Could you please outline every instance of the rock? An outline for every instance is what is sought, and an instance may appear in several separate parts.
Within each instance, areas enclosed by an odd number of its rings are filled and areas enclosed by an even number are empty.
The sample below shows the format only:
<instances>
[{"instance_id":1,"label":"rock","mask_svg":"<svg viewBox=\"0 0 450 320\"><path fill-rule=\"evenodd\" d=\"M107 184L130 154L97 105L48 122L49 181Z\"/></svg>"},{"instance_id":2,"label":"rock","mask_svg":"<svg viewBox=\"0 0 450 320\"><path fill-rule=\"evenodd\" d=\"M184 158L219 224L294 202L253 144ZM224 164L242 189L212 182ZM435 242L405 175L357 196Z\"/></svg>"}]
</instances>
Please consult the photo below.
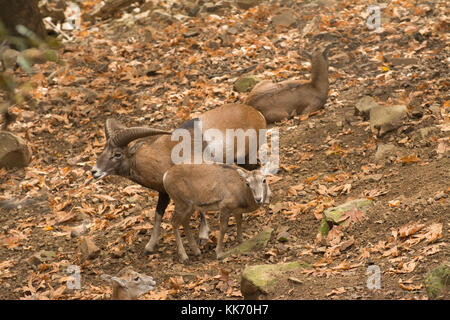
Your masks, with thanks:
<instances>
[{"instance_id":1,"label":"rock","mask_svg":"<svg viewBox=\"0 0 450 320\"><path fill-rule=\"evenodd\" d=\"M95 244L92 239L88 238L89 237L84 237L81 241L80 248L82 256L83 261L93 259L99 256L100 252L100 250Z\"/></svg>"},{"instance_id":2,"label":"rock","mask_svg":"<svg viewBox=\"0 0 450 320\"><path fill-rule=\"evenodd\" d=\"M277 239L278 241L284 243L284 242L288 242L290 237L290 235L287 231L283 231L279 233L278 232Z\"/></svg>"},{"instance_id":3,"label":"rock","mask_svg":"<svg viewBox=\"0 0 450 320\"><path fill-rule=\"evenodd\" d=\"M243 242L236 247L228 251L223 253L218 259L223 259L232 255L240 255L249 253L262 248L266 247L268 242L271 238L273 232L273 228L267 228L262 231L254 237L248 240Z\"/></svg>"},{"instance_id":4,"label":"rock","mask_svg":"<svg viewBox=\"0 0 450 320\"><path fill-rule=\"evenodd\" d=\"M433 113L431 114L437 115L437 116L441 114L441 112L439 104L436 103L432 104L429 108L429 110Z\"/></svg>"},{"instance_id":5,"label":"rock","mask_svg":"<svg viewBox=\"0 0 450 320\"><path fill-rule=\"evenodd\" d=\"M450 266L447 264L442 264L442 265L428 272L425 277L425 285L427 293L429 299L444 299L446 300L450 298L449 294L450 292Z\"/></svg>"},{"instance_id":6,"label":"rock","mask_svg":"<svg viewBox=\"0 0 450 320\"><path fill-rule=\"evenodd\" d=\"M31 157L31 152L25 141L19 137L9 132L1 131L0 134L0 167L12 168L13 167L18 167L20 168L25 167L29 164Z\"/></svg>"},{"instance_id":7,"label":"rock","mask_svg":"<svg viewBox=\"0 0 450 320\"><path fill-rule=\"evenodd\" d=\"M370 125L372 132L378 136L382 136L387 132L394 130L401 126L403 122L407 115L407 107L404 105L384 106L380 105L370 109Z\"/></svg>"},{"instance_id":8,"label":"rock","mask_svg":"<svg viewBox=\"0 0 450 320\"><path fill-rule=\"evenodd\" d=\"M381 180L383 176L382 174L371 174L373 175L369 175L362 178L362 181L375 182L377 182Z\"/></svg>"},{"instance_id":9,"label":"rock","mask_svg":"<svg viewBox=\"0 0 450 320\"><path fill-rule=\"evenodd\" d=\"M193 37L198 35L200 34L200 30L195 28L196 29L191 29L187 31L184 33L183 34L184 37L187 38Z\"/></svg>"},{"instance_id":10,"label":"rock","mask_svg":"<svg viewBox=\"0 0 450 320\"><path fill-rule=\"evenodd\" d=\"M161 20L168 23L172 24L175 20L172 16L163 10L161 9L157 9L152 11L151 17L152 19Z\"/></svg>"},{"instance_id":11,"label":"rock","mask_svg":"<svg viewBox=\"0 0 450 320\"><path fill-rule=\"evenodd\" d=\"M47 262L56 257L56 255L55 251L49 251L43 250L36 253L29 258L28 257L28 261L31 265L38 266L43 263Z\"/></svg>"},{"instance_id":12,"label":"rock","mask_svg":"<svg viewBox=\"0 0 450 320\"><path fill-rule=\"evenodd\" d=\"M72 228L71 231L70 235L72 238L81 236L82 235L88 233L89 229L91 225L90 223L82 223L82 224Z\"/></svg>"},{"instance_id":13,"label":"rock","mask_svg":"<svg viewBox=\"0 0 450 320\"><path fill-rule=\"evenodd\" d=\"M280 26L289 27L294 26L297 22L297 18L294 12L290 9L288 9L276 15L271 19L272 23L276 26Z\"/></svg>"},{"instance_id":14,"label":"rock","mask_svg":"<svg viewBox=\"0 0 450 320\"><path fill-rule=\"evenodd\" d=\"M377 148L377 150L375 154L375 160L379 161L382 160L383 160L389 156L394 153L397 148L395 145L391 144L379 144Z\"/></svg>"},{"instance_id":15,"label":"rock","mask_svg":"<svg viewBox=\"0 0 450 320\"><path fill-rule=\"evenodd\" d=\"M20 52L16 50L8 48L6 50L5 49L1 55L1 58L3 65L5 69L14 69L16 65L17 57L19 56Z\"/></svg>"},{"instance_id":16,"label":"rock","mask_svg":"<svg viewBox=\"0 0 450 320\"><path fill-rule=\"evenodd\" d=\"M416 65L418 64L418 59L414 58L393 58L389 61L391 62L393 66L404 66L413 64Z\"/></svg>"},{"instance_id":17,"label":"rock","mask_svg":"<svg viewBox=\"0 0 450 320\"><path fill-rule=\"evenodd\" d=\"M358 116L362 116L365 121L370 119L369 118L370 114L370 110L374 107L379 106L378 104L372 97L368 96L364 96L356 103L355 108L355 112L354 114Z\"/></svg>"},{"instance_id":18,"label":"rock","mask_svg":"<svg viewBox=\"0 0 450 320\"><path fill-rule=\"evenodd\" d=\"M172 17L177 21L182 22L184 22L190 19L189 16L188 16L181 14L176 14Z\"/></svg>"},{"instance_id":19,"label":"rock","mask_svg":"<svg viewBox=\"0 0 450 320\"><path fill-rule=\"evenodd\" d=\"M289 227L288 227L284 226L286 227L281 227L278 231L276 238L277 240L278 241L283 243L289 241L290 235L288 232Z\"/></svg>"},{"instance_id":20,"label":"rock","mask_svg":"<svg viewBox=\"0 0 450 320\"><path fill-rule=\"evenodd\" d=\"M44 262L44 261L41 256L40 253L37 253L28 258L28 261L31 265L38 266L42 263Z\"/></svg>"},{"instance_id":21,"label":"rock","mask_svg":"<svg viewBox=\"0 0 450 320\"><path fill-rule=\"evenodd\" d=\"M261 81L261 79L256 76L241 76L234 84L234 90L240 92L249 92L255 85Z\"/></svg>"},{"instance_id":22,"label":"rock","mask_svg":"<svg viewBox=\"0 0 450 320\"><path fill-rule=\"evenodd\" d=\"M365 214L372 205L372 201L366 198L362 198L349 201L337 207L329 208L324 211L322 221L319 230L323 236L327 235L329 231L333 225L346 225L348 220L343 218L342 214L348 211L356 209L360 211Z\"/></svg>"},{"instance_id":23,"label":"rock","mask_svg":"<svg viewBox=\"0 0 450 320\"><path fill-rule=\"evenodd\" d=\"M211 2L208 2L203 5L204 10L208 12L214 12L220 9L222 7L217 5L216 4Z\"/></svg>"},{"instance_id":24,"label":"rock","mask_svg":"<svg viewBox=\"0 0 450 320\"><path fill-rule=\"evenodd\" d=\"M437 201L441 199L449 198L448 197L447 193L444 192L444 191L440 191L436 193L433 197L434 200Z\"/></svg>"},{"instance_id":25,"label":"rock","mask_svg":"<svg viewBox=\"0 0 450 320\"><path fill-rule=\"evenodd\" d=\"M259 4L260 0L236 0L235 2L237 7L241 9L242 9L246 10Z\"/></svg>"},{"instance_id":26,"label":"rock","mask_svg":"<svg viewBox=\"0 0 450 320\"><path fill-rule=\"evenodd\" d=\"M434 134L435 135L439 134L439 129L436 127L424 127L426 128L421 128L417 130L417 134L415 135L414 140L421 140L426 138Z\"/></svg>"},{"instance_id":27,"label":"rock","mask_svg":"<svg viewBox=\"0 0 450 320\"><path fill-rule=\"evenodd\" d=\"M24 58L32 65L38 63L45 63L47 60L44 53L40 50L36 48L30 48L21 52L20 56Z\"/></svg>"},{"instance_id":28,"label":"rock","mask_svg":"<svg viewBox=\"0 0 450 320\"><path fill-rule=\"evenodd\" d=\"M283 276L289 277L288 273L303 267L305 266L297 262L290 262L288 263L272 264L249 266L242 272L241 279L241 292L245 299L256 299L261 294L266 294L270 292L271 287L279 281Z\"/></svg>"}]
</instances>

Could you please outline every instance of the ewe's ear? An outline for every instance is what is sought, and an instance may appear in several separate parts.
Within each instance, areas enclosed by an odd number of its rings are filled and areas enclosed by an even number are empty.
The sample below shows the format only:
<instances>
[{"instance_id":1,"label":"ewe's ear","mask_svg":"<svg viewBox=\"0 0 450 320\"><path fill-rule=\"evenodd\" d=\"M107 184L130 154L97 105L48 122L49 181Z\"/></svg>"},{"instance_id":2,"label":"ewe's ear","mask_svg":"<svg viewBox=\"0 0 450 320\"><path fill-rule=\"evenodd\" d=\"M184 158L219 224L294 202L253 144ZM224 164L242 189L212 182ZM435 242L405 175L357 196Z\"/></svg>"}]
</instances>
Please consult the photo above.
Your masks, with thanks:
<instances>
[{"instance_id":1,"label":"ewe's ear","mask_svg":"<svg viewBox=\"0 0 450 320\"><path fill-rule=\"evenodd\" d=\"M322 50L322 55L325 57L327 57L329 51L332 47L332 45L328 45L328 47L327 45L323 51Z\"/></svg>"},{"instance_id":2,"label":"ewe's ear","mask_svg":"<svg viewBox=\"0 0 450 320\"><path fill-rule=\"evenodd\" d=\"M247 177L247 173L243 170L239 168L236 169L236 170L239 175L244 179L248 178Z\"/></svg>"},{"instance_id":3,"label":"ewe's ear","mask_svg":"<svg viewBox=\"0 0 450 320\"><path fill-rule=\"evenodd\" d=\"M312 59L312 55L308 52L304 50L300 53L310 59Z\"/></svg>"}]
</instances>

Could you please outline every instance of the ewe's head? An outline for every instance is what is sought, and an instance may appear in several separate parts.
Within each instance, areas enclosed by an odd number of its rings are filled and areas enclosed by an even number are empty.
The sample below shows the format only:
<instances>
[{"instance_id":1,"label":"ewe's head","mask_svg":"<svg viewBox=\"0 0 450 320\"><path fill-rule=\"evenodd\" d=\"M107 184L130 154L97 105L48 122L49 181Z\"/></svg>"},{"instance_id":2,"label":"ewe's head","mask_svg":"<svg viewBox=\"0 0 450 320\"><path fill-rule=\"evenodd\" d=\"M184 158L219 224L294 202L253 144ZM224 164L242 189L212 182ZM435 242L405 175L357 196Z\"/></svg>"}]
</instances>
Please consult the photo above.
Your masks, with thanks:
<instances>
[{"instance_id":1,"label":"ewe's head","mask_svg":"<svg viewBox=\"0 0 450 320\"><path fill-rule=\"evenodd\" d=\"M111 174L115 174L119 175L123 170L124 166L128 165L128 144L132 141L139 138L160 134L170 134L170 132L146 127L135 127L127 128L115 120L113 119L107 119L105 126L106 144L104 149L98 158L96 164L91 170L93 178L100 179Z\"/></svg>"},{"instance_id":2,"label":"ewe's head","mask_svg":"<svg viewBox=\"0 0 450 320\"><path fill-rule=\"evenodd\" d=\"M316 65L320 63L320 62L324 62L328 63L328 53L329 51L332 47L332 45L325 46L327 47L320 46L313 50L313 51L310 55L308 52L304 51L303 52L304 55L308 57L311 61L312 65Z\"/></svg>"},{"instance_id":3,"label":"ewe's head","mask_svg":"<svg viewBox=\"0 0 450 320\"><path fill-rule=\"evenodd\" d=\"M269 203L270 199L271 192L266 180L266 174L261 170L247 171L239 168L237 171L240 176L245 180L247 187L249 187L252 192L254 200L258 205L262 205L264 203Z\"/></svg>"},{"instance_id":4,"label":"ewe's head","mask_svg":"<svg viewBox=\"0 0 450 320\"><path fill-rule=\"evenodd\" d=\"M107 274L102 274L101 278L110 282L112 285L113 290L111 299L115 300L132 300L136 299L141 295L149 291L154 289L155 282L151 276L149 276L135 272L131 268L127 267L121 271L122 276L118 277L114 277Z\"/></svg>"}]
</instances>

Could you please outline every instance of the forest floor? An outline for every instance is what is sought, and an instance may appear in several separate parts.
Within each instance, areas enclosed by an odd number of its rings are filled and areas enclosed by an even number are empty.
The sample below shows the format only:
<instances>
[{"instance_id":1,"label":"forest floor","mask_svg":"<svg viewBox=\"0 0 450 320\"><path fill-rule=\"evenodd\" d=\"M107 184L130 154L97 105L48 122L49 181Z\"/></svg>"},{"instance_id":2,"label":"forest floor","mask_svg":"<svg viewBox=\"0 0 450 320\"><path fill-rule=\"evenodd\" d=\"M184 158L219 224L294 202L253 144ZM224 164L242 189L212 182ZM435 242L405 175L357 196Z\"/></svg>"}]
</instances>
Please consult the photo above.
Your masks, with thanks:
<instances>
[{"instance_id":1,"label":"forest floor","mask_svg":"<svg viewBox=\"0 0 450 320\"><path fill-rule=\"evenodd\" d=\"M423 276L430 270L449 261L450 189L449 133L450 129L448 4L446 0L429 2L399 0L387 2L382 11L381 29L371 32L365 25L367 1L288 1L284 4L264 2L246 11L226 5L216 12L202 12L196 17L187 17L186 6L159 1L149 17L132 12L95 24L83 23L81 31L74 32L74 40L63 45L58 54L68 65L60 67L51 62L35 66L31 77L17 69L17 76L33 84L28 102L11 110L18 117L8 130L26 139L32 150L32 161L26 169L0 169L0 284L0 299L109 299L111 286L100 278L102 274L117 275L126 265L155 279L156 287L139 299L242 299L240 288L241 272L248 265L298 261L307 266L291 276L299 281L282 280L266 299L427 299ZM157 193L115 175L95 182L89 173L105 143L104 124L107 117L113 117L130 126L144 125L171 130L195 115L225 103L242 102L247 94L234 91L233 84L244 73L275 81L309 78L310 61L299 53L309 51L319 45L330 45L330 96L323 110L313 115L301 116L275 124L280 134L280 171L270 179L272 202L256 212L243 215L244 239L249 239L269 225L276 235L282 231L288 233L287 242L280 243L275 235L263 250L218 261L214 251L218 230L218 214L207 215L212 233L199 258L193 256L187 265L179 261L170 221L173 205L169 205L162 223L163 233L158 252L147 256L142 252L151 234ZM408 106L408 118L401 127L380 137L373 136L368 122L354 114L355 104L366 94L385 105L403 104ZM373 199L373 204L362 221L345 230L336 229L331 239L318 239L318 232L323 210L357 198ZM80 249L81 237L70 237L71 229L83 223L91 224L87 233L101 250L99 256L90 260L82 259ZM81 290L67 289L67 266L77 265L81 272ZM381 288L373 291L366 286L370 264L381 269ZM280 10L294 16L296 22L287 28L270 21ZM224 245L229 248L236 245L233 219ZM393 144L389 152L376 160L375 155L380 145ZM82 10L89 12L96 1L87 1ZM198 231L199 220L197 215L192 220L193 229ZM403 58L414 58L415 62L401 63ZM45 256L40 260L32 257L40 252Z\"/></svg>"}]
</instances>

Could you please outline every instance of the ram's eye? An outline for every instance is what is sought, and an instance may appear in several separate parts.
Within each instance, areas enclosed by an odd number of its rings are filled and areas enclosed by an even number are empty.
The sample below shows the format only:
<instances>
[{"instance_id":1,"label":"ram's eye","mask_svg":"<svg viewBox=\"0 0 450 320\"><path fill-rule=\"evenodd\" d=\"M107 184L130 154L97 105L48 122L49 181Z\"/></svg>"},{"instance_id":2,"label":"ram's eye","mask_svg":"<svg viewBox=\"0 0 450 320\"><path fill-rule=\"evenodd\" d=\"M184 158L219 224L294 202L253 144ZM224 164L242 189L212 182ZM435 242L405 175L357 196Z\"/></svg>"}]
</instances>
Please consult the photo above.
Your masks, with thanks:
<instances>
[{"instance_id":1,"label":"ram's eye","mask_svg":"<svg viewBox=\"0 0 450 320\"><path fill-rule=\"evenodd\" d=\"M122 153L115 153L114 156L116 158L121 158L122 157Z\"/></svg>"},{"instance_id":2,"label":"ram's eye","mask_svg":"<svg viewBox=\"0 0 450 320\"><path fill-rule=\"evenodd\" d=\"M264 179L263 182L264 185L266 183L266 179Z\"/></svg>"}]
</instances>

